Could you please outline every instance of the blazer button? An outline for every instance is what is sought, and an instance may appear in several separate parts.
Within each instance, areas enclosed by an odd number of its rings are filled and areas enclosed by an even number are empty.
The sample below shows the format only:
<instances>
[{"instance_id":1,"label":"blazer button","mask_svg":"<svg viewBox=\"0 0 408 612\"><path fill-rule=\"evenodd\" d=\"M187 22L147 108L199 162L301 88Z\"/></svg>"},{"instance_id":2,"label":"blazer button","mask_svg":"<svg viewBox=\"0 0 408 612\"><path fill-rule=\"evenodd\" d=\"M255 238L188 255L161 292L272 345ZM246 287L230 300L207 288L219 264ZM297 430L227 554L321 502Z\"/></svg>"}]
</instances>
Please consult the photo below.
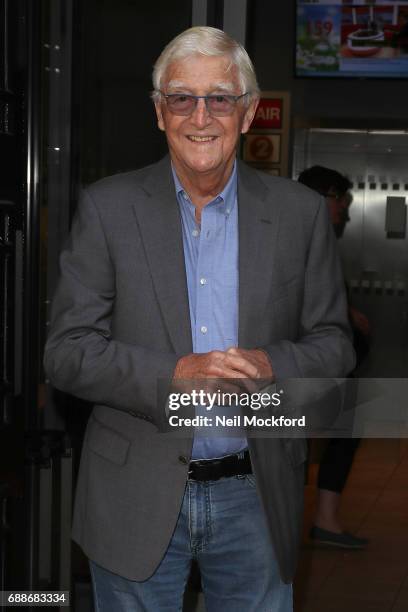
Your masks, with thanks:
<instances>
[{"instance_id":1,"label":"blazer button","mask_svg":"<svg viewBox=\"0 0 408 612\"><path fill-rule=\"evenodd\" d=\"M187 457L186 457L182 455L181 454L178 458L179 462L185 465L188 464L188 461Z\"/></svg>"}]
</instances>

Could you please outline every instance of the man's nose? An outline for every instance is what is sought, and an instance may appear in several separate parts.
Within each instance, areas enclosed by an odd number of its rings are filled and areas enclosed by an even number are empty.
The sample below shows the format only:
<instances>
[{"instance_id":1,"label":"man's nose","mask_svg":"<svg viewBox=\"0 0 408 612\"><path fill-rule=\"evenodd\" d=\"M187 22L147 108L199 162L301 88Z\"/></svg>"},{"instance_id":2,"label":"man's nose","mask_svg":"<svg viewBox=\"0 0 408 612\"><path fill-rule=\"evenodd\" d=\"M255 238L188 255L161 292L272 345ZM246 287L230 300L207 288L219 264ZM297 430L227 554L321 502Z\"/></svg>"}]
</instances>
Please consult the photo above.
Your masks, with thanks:
<instances>
[{"instance_id":1,"label":"man's nose","mask_svg":"<svg viewBox=\"0 0 408 612\"><path fill-rule=\"evenodd\" d=\"M198 127L204 127L211 122L211 116L207 109L206 102L204 98L198 98L196 105L191 116L192 122Z\"/></svg>"}]
</instances>

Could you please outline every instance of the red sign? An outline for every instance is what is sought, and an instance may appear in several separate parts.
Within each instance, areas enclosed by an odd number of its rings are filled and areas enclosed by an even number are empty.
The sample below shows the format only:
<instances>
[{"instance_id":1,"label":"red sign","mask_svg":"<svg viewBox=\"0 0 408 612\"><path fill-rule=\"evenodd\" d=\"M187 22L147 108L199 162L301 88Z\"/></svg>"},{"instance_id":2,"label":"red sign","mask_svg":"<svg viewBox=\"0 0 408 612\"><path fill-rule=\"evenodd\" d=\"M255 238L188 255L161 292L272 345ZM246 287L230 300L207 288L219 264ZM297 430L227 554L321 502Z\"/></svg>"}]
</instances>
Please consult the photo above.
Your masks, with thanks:
<instances>
[{"instance_id":1,"label":"red sign","mask_svg":"<svg viewBox=\"0 0 408 612\"><path fill-rule=\"evenodd\" d=\"M251 128L281 129L282 125L282 99L264 98L260 100L253 122L252 121Z\"/></svg>"}]
</instances>

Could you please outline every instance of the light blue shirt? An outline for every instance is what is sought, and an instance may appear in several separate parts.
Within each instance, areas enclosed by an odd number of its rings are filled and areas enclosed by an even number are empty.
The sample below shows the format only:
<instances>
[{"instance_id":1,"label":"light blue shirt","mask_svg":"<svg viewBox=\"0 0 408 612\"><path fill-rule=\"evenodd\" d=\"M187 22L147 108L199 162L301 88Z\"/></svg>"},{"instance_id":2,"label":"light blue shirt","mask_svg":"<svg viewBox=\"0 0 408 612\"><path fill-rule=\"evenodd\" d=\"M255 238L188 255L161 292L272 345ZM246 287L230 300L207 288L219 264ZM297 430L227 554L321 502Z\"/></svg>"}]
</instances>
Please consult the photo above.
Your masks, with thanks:
<instances>
[{"instance_id":1,"label":"light blue shirt","mask_svg":"<svg viewBox=\"0 0 408 612\"><path fill-rule=\"evenodd\" d=\"M238 290L239 286L238 263L238 216L237 193L237 173L235 164L231 176L222 192L203 208L201 214L201 226L195 221L195 207L180 183L174 169L173 173L177 197L179 203L181 216L184 254L188 291L193 349L194 353L204 353L214 350L222 350L238 345ZM223 437L215 435L215 429L206 427L196 431L192 453L192 459L221 457L228 454L237 453L247 447L246 438L237 436ZM196 413L213 417L217 414L225 414L226 407L214 407L210 413L200 406Z\"/></svg>"}]
</instances>

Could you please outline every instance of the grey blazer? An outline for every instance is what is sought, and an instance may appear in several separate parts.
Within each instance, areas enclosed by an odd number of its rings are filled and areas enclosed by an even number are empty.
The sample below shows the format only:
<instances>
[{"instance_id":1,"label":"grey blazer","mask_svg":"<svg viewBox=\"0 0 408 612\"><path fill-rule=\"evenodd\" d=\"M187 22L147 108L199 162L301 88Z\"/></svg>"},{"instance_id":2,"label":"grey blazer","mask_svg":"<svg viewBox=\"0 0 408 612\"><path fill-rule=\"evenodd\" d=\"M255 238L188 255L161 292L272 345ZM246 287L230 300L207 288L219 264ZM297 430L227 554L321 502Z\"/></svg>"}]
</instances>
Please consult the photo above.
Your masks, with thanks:
<instances>
[{"instance_id":1,"label":"grey blazer","mask_svg":"<svg viewBox=\"0 0 408 612\"><path fill-rule=\"evenodd\" d=\"M170 380L178 358L192 351L192 346L180 216L168 157L150 167L101 180L84 191L67 244L60 257L61 277L53 302L51 327L45 353L45 368L54 387L95 403L86 431L77 486L73 524L73 537L89 558L109 570L132 580L145 580L154 572L165 552L176 524L187 477L192 440L163 432L165 422L164 397L158 380ZM256 171L238 163L239 248L239 346L246 348L262 347L269 353L276 377L345 377L353 366L353 351L350 341L343 281L324 200L302 185ZM301 529L305 448L305 440L250 438L249 445L257 483L284 582L293 580Z\"/></svg>"}]
</instances>

